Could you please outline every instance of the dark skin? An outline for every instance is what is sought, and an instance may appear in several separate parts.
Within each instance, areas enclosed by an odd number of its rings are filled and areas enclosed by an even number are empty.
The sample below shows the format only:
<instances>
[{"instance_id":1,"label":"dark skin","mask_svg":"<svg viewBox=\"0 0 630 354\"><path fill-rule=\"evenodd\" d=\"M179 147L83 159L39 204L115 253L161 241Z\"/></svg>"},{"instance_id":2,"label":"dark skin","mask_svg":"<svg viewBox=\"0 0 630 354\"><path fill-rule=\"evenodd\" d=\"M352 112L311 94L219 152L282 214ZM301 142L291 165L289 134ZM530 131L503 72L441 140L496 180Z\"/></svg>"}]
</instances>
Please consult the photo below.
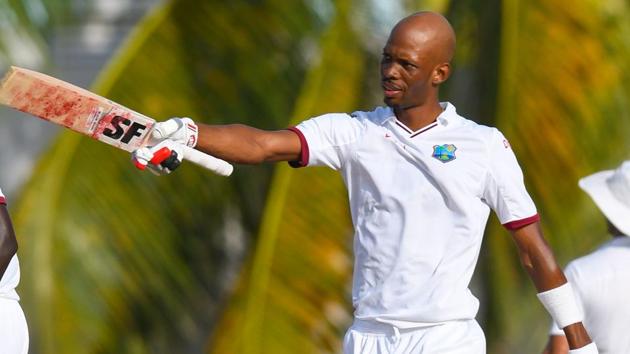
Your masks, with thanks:
<instances>
[{"instance_id":1,"label":"dark skin","mask_svg":"<svg viewBox=\"0 0 630 354\"><path fill-rule=\"evenodd\" d=\"M544 350L542 354L567 354L569 350L568 342L565 336L550 336L547 346Z\"/></svg>"},{"instance_id":2,"label":"dark skin","mask_svg":"<svg viewBox=\"0 0 630 354\"><path fill-rule=\"evenodd\" d=\"M606 220L608 233L614 237L619 237L623 236L626 237L629 235L625 235L618 229L608 220Z\"/></svg>"},{"instance_id":3,"label":"dark skin","mask_svg":"<svg viewBox=\"0 0 630 354\"><path fill-rule=\"evenodd\" d=\"M380 71L385 104L392 108L398 120L414 131L434 122L442 111L439 101L439 86L448 79L451 73L451 62L455 46L455 34L447 20L441 15L430 12L420 12L401 20L393 29L383 51ZM265 162L298 160L301 148L300 142L296 134L290 131L265 131L239 124L219 126L200 125L197 149L230 162L246 164L256 164ZM539 224L535 223L511 232L512 236L519 250L521 261L539 293L565 284L566 280L543 236ZM581 322L564 328L571 348L579 348L591 342Z\"/></svg>"},{"instance_id":4,"label":"dark skin","mask_svg":"<svg viewBox=\"0 0 630 354\"><path fill-rule=\"evenodd\" d=\"M13 256L16 254L18 247L17 241L14 233L10 217L6 205L0 203L0 279L3 276Z\"/></svg>"},{"instance_id":5,"label":"dark skin","mask_svg":"<svg viewBox=\"0 0 630 354\"><path fill-rule=\"evenodd\" d=\"M537 222L510 232L518 248L520 260L523 266L529 275L539 293L558 287L566 283L567 281L562 271L558 265L550 248L544 238L539 222ZM575 349L580 348L590 343L591 340L582 323L580 322L568 326L563 329L570 348Z\"/></svg>"},{"instance_id":6,"label":"dark skin","mask_svg":"<svg viewBox=\"0 0 630 354\"><path fill-rule=\"evenodd\" d=\"M567 354L569 350L569 346L568 344L567 337L558 335L549 336L549 340L544 350L543 349L543 354ZM609 234L614 238L619 237L628 237L628 235L625 235L620 231L608 220L606 220L607 224L607 230Z\"/></svg>"},{"instance_id":7,"label":"dark skin","mask_svg":"<svg viewBox=\"0 0 630 354\"><path fill-rule=\"evenodd\" d=\"M381 81L385 96L384 102L393 109L397 119L403 123L412 130L418 130L431 123L437 118L442 111L438 98L439 86L449 78L451 71L451 60L453 55L455 43L455 35L449 23L442 16L426 12L410 16L399 22L393 29L383 50L381 62Z\"/></svg>"}]
</instances>

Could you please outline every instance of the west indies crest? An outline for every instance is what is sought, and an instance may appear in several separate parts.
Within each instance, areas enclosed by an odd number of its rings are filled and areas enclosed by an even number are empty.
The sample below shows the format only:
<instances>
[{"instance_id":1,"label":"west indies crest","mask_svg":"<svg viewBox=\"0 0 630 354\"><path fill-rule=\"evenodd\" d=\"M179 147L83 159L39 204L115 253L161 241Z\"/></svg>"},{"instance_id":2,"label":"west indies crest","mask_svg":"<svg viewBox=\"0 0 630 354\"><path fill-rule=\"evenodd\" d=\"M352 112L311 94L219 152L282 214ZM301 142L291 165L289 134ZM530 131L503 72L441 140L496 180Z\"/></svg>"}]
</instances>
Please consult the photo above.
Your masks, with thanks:
<instances>
[{"instance_id":1,"label":"west indies crest","mask_svg":"<svg viewBox=\"0 0 630 354\"><path fill-rule=\"evenodd\" d=\"M456 159L455 150L456 152L457 148L454 144L445 144L441 145L435 145L433 148L433 155L431 156L444 163L449 162Z\"/></svg>"}]
</instances>

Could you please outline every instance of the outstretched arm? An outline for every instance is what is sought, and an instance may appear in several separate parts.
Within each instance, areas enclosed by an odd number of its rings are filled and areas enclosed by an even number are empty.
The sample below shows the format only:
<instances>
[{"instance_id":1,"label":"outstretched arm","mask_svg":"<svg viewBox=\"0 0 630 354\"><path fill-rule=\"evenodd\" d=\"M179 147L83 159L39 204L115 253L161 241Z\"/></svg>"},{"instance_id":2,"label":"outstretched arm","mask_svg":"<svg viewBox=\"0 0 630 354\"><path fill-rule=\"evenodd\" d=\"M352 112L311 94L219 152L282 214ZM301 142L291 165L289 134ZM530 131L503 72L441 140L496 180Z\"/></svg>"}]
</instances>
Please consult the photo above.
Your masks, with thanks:
<instances>
[{"instance_id":1,"label":"outstretched arm","mask_svg":"<svg viewBox=\"0 0 630 354\"><path fill-rule=\"evenodd\" d=\"M534 223L512 231L512 235L518 248L521 262L528 273L539 293L544 293L562 286L567 283L565 276L555 260L553 253L544 239L539 222ZM592 342L581 322L577 322L563 327L570 349L582 348ZM573 297L567 300L573 301ZM563 306L566 304L559 304Z\"/></svg>"},{"instance_id":2,"label":"outstretched arm","mask_svg":"<svg viewBox=\"0 0 630 354\"><path fill-rule=\"evenodd\" d=\"M301 149L300 141L297 135L289 130L271 131L262 130L240 124L224 125L214 125L198 124L198 141L196 147L199 150L221 159L235 163L252 164L275 161L289 161L298 160Z\"/></svg>"},{"instance_id":3,"label":"outstretched arm","mask_svg":"<svg viewBox=\"0 0 630 354\"><path fill-rule=\"evenodd\" d=\"M146 168L159 175L168 174L180 165L182 159L187 158L209 168L222 175L230 175L232 167L224 161L246 164L257 164L270 161L296 161L300 158L301 148L300 136L289 130L267 131L240 124L224 125L217 125L197 124L190 118L179 118L175 117L163 122L159 122L155 124L149 145L136 150L132 152L132 160L137 167L142 170ZM186 148L197 148L197 152ZM205 153L201 155L198 151Z\"/></svg>"},{"instance_id":4,"label":"outstretched arm","mask_svg":"<svg viewBox=\"0 0 630 354\"><path fill-rule=\"evenodd\" d=\"M10 217L7 208L5 204L0 204L0 278L2 278L12 258L17 251L18 245L13 229Z\"/></svg>"}]
</instances>

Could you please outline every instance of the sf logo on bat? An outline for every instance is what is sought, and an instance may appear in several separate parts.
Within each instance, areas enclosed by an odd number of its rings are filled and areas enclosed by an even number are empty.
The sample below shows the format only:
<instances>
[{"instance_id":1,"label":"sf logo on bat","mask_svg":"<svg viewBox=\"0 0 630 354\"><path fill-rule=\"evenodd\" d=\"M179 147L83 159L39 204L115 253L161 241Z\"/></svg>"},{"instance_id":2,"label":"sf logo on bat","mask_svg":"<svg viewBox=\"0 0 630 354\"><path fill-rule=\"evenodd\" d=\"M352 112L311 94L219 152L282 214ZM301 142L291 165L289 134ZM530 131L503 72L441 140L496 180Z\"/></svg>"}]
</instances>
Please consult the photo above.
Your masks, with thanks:
<instances>
[{"instance_id":1,"label":"sf logo on bat","mask_svg":"<svg viewBox=\"0 0 630 354\"><path fill-rule=\"evenodd\" d=\"M133 137L142 137L143 132L146 128L146 125L136 122L124 117L116 115L118 116L114 116L110 122L110 126L103 130L103 135L115 140L119 140L123 143L128 144Z\"/></svg>"}]
</instances>

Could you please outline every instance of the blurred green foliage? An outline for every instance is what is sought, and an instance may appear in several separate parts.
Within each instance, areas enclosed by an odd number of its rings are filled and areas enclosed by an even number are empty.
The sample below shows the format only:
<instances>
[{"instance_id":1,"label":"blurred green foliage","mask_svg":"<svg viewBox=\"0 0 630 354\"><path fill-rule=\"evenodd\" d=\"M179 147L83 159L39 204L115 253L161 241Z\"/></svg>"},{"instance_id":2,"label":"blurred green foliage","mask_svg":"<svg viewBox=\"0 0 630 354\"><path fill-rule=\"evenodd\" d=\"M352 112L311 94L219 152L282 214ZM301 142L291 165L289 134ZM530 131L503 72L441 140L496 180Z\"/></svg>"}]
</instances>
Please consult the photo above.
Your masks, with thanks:
<instances>
[{"instance_id":1,"label":"blurred green foliage","mask_svg":"<svg viewBox=\"0 0 630 354\"><path fill-rule=\"evenodd\" d=\"M290 170L286 165L237 166L234 176L226 180L189 165L169 176L159 178L133 170L127 154L69 132L62 134L40 160L13 213L19 239L23 277L20 289L31 332L33 353L282 353L339 353L341 336L351 320L349 281L351 269L351 228L344 188L338 175L324 169ZM396 1L404 9L434 8L445 12L459 34L454 74L443 92L443 99L452 101L464 116L502 128L518 155L529 189L539 208L546 233L562 264L603 240L604 223L591 201L577 189L577 178L599 169L612 167L628 156L630 140L630 60L630 10L625 2L574 1L569 7L558 1L433 1ZM316 114L370 108L379 102L377 62L382 39L372 24L384 20L376 0L214 1L173 0L162 4L143 21L93 86L97 92L157 119L185 115L206 123L244 123L267 129L280 129ZM548 322L506 232L492 219L472 289L482 300L480 319L487 333L489 353L529 353L541 350Z\"/></svg>"}]
</instances>

